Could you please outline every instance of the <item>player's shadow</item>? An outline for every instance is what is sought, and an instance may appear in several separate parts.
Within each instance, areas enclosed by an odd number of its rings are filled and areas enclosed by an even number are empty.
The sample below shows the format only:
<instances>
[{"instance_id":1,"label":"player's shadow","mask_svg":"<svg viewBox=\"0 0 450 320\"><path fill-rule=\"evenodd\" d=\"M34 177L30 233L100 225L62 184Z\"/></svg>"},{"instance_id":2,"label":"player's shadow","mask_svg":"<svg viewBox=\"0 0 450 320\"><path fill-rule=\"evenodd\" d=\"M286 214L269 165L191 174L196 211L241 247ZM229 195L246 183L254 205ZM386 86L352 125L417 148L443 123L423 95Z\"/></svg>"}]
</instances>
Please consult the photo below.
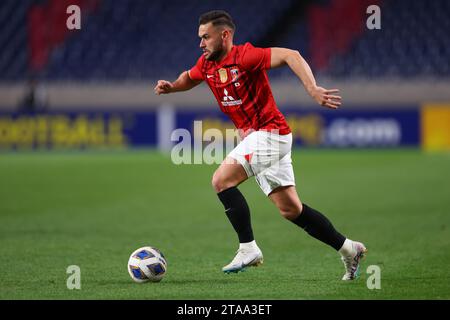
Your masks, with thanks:
<instances>
[{"instance_id":1,"label":"player's shadow","mask_svg":"<svg viewBox=\"0 0 450 320\"><path fill-rule=\"evenodd\" d=\"M193 284L200 284L204 283L205 284L209 284L213 281L215 285L219 284L234 284L240 282L239 279L214 279L216 280L206 279L169 279L168 278L167 283L176 284L174 285Z\"/></svg>"},{"instance_id":2,"label":"player's shadow","mask_svg":"<svg viewBox=\"0 0 450 320\"><path fill-rule=\"evenodd\" d=\"M148 284L161 285L165 284L172 285L179 285L200 284L211 284L212 280L216 284L222 285L230 284L243 283L238 279L233 279L227 278L229 279L223 278L225 279L213 279L215 280L207 279L164 279L159 282L147 282ZM137 284L130 279L121 279L113 282L103 281L97 281L96 284L99 285L117 284L124 285L135 285Z\"/></svg>"}]
</instances>

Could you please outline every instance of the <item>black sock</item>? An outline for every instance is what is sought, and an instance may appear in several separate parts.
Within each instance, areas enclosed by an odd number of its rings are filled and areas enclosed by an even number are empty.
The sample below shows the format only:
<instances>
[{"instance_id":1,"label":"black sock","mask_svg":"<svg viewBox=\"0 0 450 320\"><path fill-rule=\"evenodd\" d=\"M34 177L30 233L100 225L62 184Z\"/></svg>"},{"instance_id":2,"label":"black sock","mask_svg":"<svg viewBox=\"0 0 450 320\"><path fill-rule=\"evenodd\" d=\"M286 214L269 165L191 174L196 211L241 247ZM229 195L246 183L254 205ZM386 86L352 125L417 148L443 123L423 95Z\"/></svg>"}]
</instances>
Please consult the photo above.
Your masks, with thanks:
<instances>
[{"instance_id":1,"label":"black sock","mask_svg":"<svg viewBox=\"0 0 450 320\"><path fill-rule=\"evenodd\" d=\"M253 233L251 226L250 211L246 201L244 197L237 187L233 187L218 193L219 200L223 203L227 217L233 226L234 230L237 232L240 243L245 243L250 242L254 240Z\"/></svg>"},{"instance_id":2,"label":"black sock","mask_svg":"<svg viewBox=\"0 0 450 320\"><path fill-rule=\"evenodd\" d=\"M317 239L329 245L335 249L335 250L339 250L342 246L346 238L336 230L332 224L324 215L317 211L309 207L305 204L303 204L303 209L300 215L294 220L292 222L304 229L308 234Z\"/></svg>"}]
</instances>

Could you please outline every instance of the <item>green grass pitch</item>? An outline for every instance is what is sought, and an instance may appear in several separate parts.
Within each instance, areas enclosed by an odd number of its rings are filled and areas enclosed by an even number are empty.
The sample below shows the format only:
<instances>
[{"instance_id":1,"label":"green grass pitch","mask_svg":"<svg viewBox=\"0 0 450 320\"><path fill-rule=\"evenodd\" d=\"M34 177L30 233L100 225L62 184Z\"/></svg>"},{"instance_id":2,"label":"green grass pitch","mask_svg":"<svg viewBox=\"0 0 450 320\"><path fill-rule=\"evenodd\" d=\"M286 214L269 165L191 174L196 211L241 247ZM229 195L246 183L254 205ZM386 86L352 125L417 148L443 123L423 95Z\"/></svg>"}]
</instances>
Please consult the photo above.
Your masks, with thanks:
<instances>
[{"instance_id":1,"label":"green grass pitch","mask_svg":"<svg viewBox=\"0 0 450 320\"><path fill-rule=\"evenodd\" d=\"M220 268L232 259L237 248L237 239L210 184L216 165L173 165L169 157L150 150L141 151L69 153L0 153L0 299L450 299L450 153L427 154L417 150L296 150L293 155L298 190L302 200L327 215L339 231L353 239L364 241L369 250L358 280L351 282L341 282L344 269L337 253L329 247L308 236L303 230L281 218L273 204L265 197L253 179L240 186L251 208L255 236L266 258L263 265L238 274L223 274ZM133 283L127 272L127 260L133 250L146 245L156 246L164 253L168 261L168 272L162 282L141 284ZM66 267L77 264L81 269L81 290L67 290ZM381 289L369 290L366 285L369 275L366 271L370 264L381 268Z\"/></svg>"}]
</instances>

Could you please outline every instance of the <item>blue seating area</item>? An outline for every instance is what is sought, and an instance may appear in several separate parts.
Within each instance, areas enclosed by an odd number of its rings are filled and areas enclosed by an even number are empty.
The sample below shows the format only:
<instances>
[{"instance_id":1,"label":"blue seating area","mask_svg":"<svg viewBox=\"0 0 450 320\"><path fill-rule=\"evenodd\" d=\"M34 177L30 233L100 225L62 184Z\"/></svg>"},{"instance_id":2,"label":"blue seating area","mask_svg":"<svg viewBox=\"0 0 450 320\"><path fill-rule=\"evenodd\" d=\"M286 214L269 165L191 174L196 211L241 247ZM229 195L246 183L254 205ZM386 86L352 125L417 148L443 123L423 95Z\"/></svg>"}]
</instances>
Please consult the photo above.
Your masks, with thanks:
<instances>
[{"instance_id":1,"label":"blue seating area","mask_svg":"<svg viewBox=\"0 0 450 320\"><path fill-rule=\"evenodd\" d=\"M131 1L115 0L99 0L98 9L82 17L82 30L69 33L63 44L52 49L45 67L39 74L40 78L52 81L135 81L165 77L174 78L182 71L194 64L201 53L198 47L198 18L201 13L214 9L225 9L232 15L237 25L236 44L248 41L256 43L274 27L276 22L289 12L295 0L264 1L258 0L235 1L225 0L206 1L196 0L184 1L180 0L162 1L135 0ZM337 77L380 77L387 76L410 77L419 76L450 77L450 20L450 2L446 0L418 1L398 0L393 1L383 0L381 6L381 30L365 30L362 35L354 39L348 51L331 57L329 65L321 74ZM28 35L29 31L27 13L32 5L46 4L46 0L1 0L0 8L0 82L25 81L30 74L30 53ZM305 57L309 57L308 24L304 15L304 20L299 20L290 25L285 36L276 44L300 50ZM290 75L290 71L285 68L271 71L271 76L276 77ZM326 6L327 2L322 0L321 5Z\"/></svg>"},{"instance_id":2,"label":"blue seating area","mask_svg":"<svg viewBox=\"0 0 450 320\"><path fill-rule=\"evenodd\" d=\"M238 27L236 42L256 40L290 4L291 0L272 2L262 7L262 1L256 0L235 2L233 6L229 6L229 1L220 0L212 2L208 1L170 1L170 5L160 1L136 0L132 1L110 0L103 0L98 11L87 19L82 31L68 39L66 45L55 50L52 54L50 63L45 73L47 79L108 80L134 80L164 77L174 77L187 68L194 65L200 54L198 32L198 18L201 13L217 8L225 8L233 17ZM245 23L250 14L252 18L252 23Z\"/></svg>"},{"instance_id":3,"label":"blue seating area","mask_svg":"<svg viewBox=\"0 0 450 320\"><path fill-rule=\"evenodd\" d=\"M381 30L366 31L362 37L354 42L350 51L343 55L338 55L334 57L327 72L330 76L341 77L381 77L385 76L404 77L413 77L417 76L428 77L450 77L450 22L449 18L450 12L450 2L446 0L417 0L413 1L405 0L396 0L394 1L384 1L381 6Z\"/></svg>"},{"instance_id":4,"label":"blue seating area","mask_svg":"<svg viewBox=\"0 0 450 320\"><path fill-rule=\"evenodd\" d=\"M0 81L10 81L23 80L27 75L28 66L27 33L27 13L30 6L34 0L21 0L20 2L15 0L1 0L0 5Z\"/></svg>"}]
</instances>

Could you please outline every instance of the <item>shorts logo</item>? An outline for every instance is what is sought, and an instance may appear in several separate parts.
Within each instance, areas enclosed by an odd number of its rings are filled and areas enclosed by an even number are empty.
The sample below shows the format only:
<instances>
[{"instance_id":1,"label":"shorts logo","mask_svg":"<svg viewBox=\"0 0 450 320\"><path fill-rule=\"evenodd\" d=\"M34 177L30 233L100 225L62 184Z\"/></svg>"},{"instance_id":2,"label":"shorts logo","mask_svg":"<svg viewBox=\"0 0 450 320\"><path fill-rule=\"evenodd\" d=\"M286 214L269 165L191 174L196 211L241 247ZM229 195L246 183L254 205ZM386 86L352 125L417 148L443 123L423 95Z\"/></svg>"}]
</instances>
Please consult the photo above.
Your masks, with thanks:
<instances>
[{"instance_id":1,"label":"shorts logo","mask_svg":"<svg viewBox=\"0 0 450 320\"><path fill-rule=\"evenodd\" d=\"M226 69L222 68L218 70L218 71L220 78L221 82L224 83L228 80L227 71Z\"/></svg>"},{"instance_id":2,"label":"shorts logo","mask_svg":"<svg viewBox=\"0 0 450 320\"><path fill-rule=\"evenodd\" d=\"M224 89L224 95L222 103L223 106L231 106L238 105L242 104L242 100L240 98L239 100L235 100L235 98L230 95L226 89Z\"/></svg>"}]
</instances>

